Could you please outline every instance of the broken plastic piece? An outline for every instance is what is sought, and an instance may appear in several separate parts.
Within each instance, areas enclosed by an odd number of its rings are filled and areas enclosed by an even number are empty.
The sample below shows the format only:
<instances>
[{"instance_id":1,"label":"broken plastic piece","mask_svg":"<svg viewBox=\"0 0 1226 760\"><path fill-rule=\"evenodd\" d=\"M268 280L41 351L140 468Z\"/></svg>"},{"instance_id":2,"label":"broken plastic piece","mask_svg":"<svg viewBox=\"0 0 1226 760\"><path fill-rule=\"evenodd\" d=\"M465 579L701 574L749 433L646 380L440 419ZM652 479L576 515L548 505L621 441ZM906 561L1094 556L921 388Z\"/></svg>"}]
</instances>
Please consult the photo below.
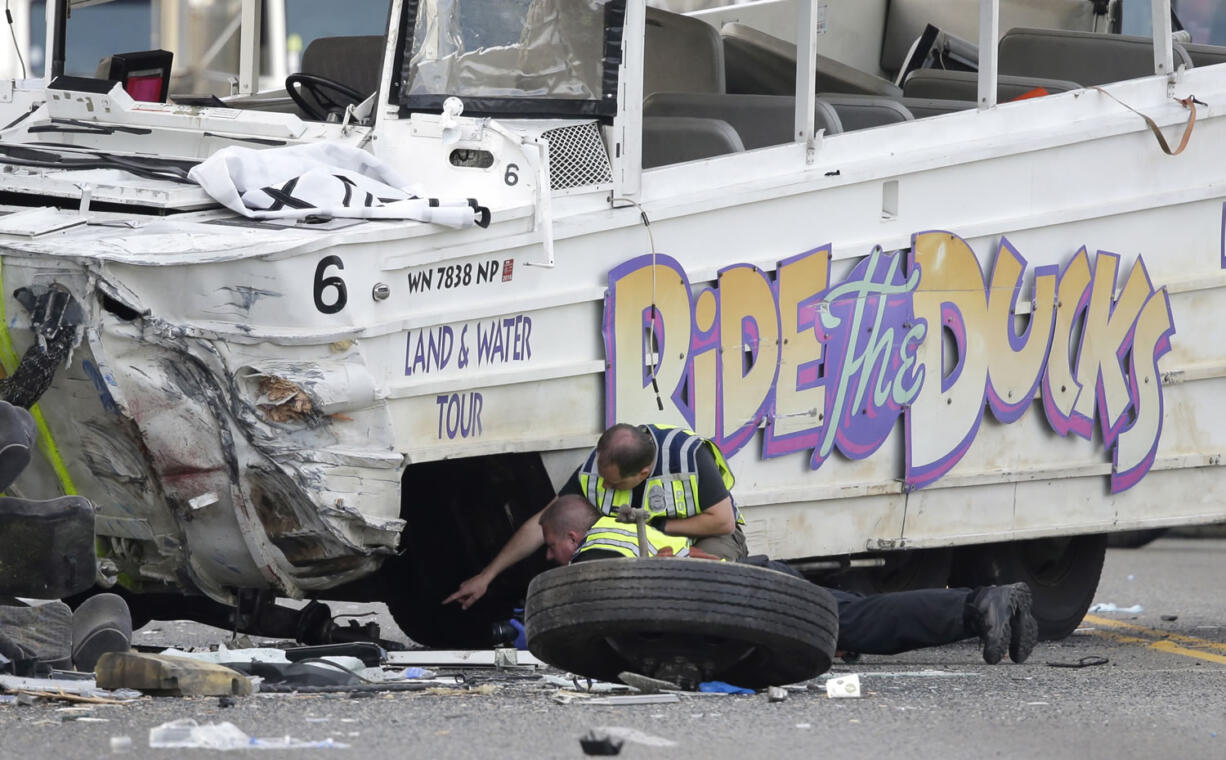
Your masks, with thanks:
<instances>
[{"instance_id":1,"label":"broken plastic piece","mask_svg":"<svg viewBox=\"0 0 1226 760\"><path fill-rule=\"evenodd\" d=\"M1097 603L1091 606L1088 611L1090 613L1107 612L1130 613L1141 613L1144 609L1142 605L1136 604L1130 607L1120 607L1113 603Z\"/></svg>"},{"instance_id":2,"label":"broken plastic piece","mask_svg":"<svg viewBox=\"0 0 1226 760\"><path fill-rule=\"evenodd\" d=\"M707 681L699 684L699 691L705 693L744 694L755 694L753 690L737 686L721 681Z\"/></svg>"},{"instance_id":3,"label":"broken plastic piece","mask_svg":"<svg viewBox=\"0 0 1226 760\"><path fill-rule=\"evenodd\" d=\"M826 688L827 696L831 698L857 698L861 697L861 688L858 674L852 674L833 678L826 681Z\"/></svg>"}]
</instances>

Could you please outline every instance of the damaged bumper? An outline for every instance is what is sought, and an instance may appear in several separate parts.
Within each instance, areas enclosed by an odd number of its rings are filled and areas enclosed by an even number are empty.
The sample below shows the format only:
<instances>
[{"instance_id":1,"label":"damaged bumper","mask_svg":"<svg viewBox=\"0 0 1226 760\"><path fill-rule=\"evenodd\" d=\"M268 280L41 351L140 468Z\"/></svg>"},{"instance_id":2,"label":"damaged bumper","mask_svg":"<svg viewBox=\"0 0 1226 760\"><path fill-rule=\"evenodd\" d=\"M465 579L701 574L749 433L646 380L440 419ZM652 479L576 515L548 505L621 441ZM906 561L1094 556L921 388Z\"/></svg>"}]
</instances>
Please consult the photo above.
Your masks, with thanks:
<instances>
[{"instance_id":1,"label":"damaged bumper","mask_svg":"<svg viewBox=\"0 0 1226 760\"><path fill-rule=\"evenodd\" d=\"M5 289L70 293L82 307L83 338L42 399L52 453L64 466L37 461L17 484L23 495L44 498L63 492L79 493L96 503L98 551L118 564L121 582L136 590L190 589L231 604L238 588L263 588L296 598L368 575L395 549L404 523L399 518L403 458L393 446L391 419L358 342L302 331L281 342L251 335L253 296L238 285L208 289L201 283L227 277L224 264L159 268L94 257L50 255L45 244L22 245L1 242ZM8 332L15 347L33 344L36 322L10 299ZM288 266L290 262L261 260L241 269L244 277ZM166 308L177 297L183 308Z\"/></svg>"}]
</instances>

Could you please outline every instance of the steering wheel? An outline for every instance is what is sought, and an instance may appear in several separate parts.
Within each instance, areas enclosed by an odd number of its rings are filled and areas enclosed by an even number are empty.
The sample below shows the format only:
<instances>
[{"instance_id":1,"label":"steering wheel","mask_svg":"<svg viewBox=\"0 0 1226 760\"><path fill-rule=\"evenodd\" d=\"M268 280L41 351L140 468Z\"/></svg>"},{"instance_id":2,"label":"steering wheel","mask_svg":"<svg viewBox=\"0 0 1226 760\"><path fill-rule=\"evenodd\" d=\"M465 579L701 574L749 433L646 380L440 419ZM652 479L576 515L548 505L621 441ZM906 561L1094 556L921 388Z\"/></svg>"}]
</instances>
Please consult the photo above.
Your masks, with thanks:
<instances>
[{"instance_id":1,"label":"steering wheel","mask_svg":"<svg viewBox=\"0 0 1226 760\"><path fill-rule=\"evenodd\" d=\"M366 99L366 95L340 82L317 75L302 72L290 74L286 79L286 89L293 102L313 120L326 121L330 113L337 111L343 112L347 106L359 103ZM303 95L303 90L310 94L310 100Z\"/></svg>"}]
</instances>

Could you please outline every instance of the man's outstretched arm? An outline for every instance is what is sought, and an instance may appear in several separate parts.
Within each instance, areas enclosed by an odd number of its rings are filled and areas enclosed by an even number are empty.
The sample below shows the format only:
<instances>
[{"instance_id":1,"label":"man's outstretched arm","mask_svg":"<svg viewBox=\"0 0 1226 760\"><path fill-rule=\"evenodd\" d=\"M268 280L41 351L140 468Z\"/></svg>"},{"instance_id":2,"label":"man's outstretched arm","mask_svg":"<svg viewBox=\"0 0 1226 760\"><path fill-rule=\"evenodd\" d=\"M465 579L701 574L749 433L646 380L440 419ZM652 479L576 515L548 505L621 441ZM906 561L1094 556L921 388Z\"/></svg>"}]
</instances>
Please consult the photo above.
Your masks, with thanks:
<instances>
[{"instance_id":1,"label":"man's outstretched arm","mask_svg":"<svg viewBox=\"0 0 1226 760\"><path fill-rule=\"evenodd\" d=\"M504 546L480 573L464 581L455 592L443 600L443 605L457 600L465 611L484 596L490 583L504 570L530 555L542 546L544 542L539 520L543 509L520 526Z\"/></svg>"}]
</instances>

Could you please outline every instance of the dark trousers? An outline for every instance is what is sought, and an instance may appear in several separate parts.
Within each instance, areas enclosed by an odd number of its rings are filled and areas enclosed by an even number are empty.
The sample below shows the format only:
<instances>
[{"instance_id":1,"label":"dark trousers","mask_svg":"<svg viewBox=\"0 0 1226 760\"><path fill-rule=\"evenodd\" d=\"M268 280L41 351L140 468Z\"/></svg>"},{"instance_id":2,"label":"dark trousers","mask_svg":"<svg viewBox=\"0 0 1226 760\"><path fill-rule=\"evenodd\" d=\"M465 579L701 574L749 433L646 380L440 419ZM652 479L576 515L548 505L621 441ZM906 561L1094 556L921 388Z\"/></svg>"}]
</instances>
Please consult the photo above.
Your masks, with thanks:
<instances>
[{"instance_id":1,"label":"dark trousers","mask_svg":"<svg viewBox=\"0 0 1226 760\"><path fill-rule=\"evenodd\" d=\"M977 635L969 629L966 620L972 590L965 588L924 589L868 595L831 588L827 588L837 601L839 618L838 651L863 654L895 654L916 649L953 643ZM785 563L771 560L765 555L751 555L737 561L747 564L776 570L803 579L803 575Z\"/></svg>"},{"instance_id":2,"label":"dark trousers","mask_svg":"<svg viewBox=\"0 0 1226 760\"><path fill-rule=\"evenodd\" d=\"M976 635L967 629L966 611L971 589L927 589L867 595L828 588L837 601L839 614L838 650L864 654L895 654L916 649L952 643Z\"/></svg>"}]
</instances>

